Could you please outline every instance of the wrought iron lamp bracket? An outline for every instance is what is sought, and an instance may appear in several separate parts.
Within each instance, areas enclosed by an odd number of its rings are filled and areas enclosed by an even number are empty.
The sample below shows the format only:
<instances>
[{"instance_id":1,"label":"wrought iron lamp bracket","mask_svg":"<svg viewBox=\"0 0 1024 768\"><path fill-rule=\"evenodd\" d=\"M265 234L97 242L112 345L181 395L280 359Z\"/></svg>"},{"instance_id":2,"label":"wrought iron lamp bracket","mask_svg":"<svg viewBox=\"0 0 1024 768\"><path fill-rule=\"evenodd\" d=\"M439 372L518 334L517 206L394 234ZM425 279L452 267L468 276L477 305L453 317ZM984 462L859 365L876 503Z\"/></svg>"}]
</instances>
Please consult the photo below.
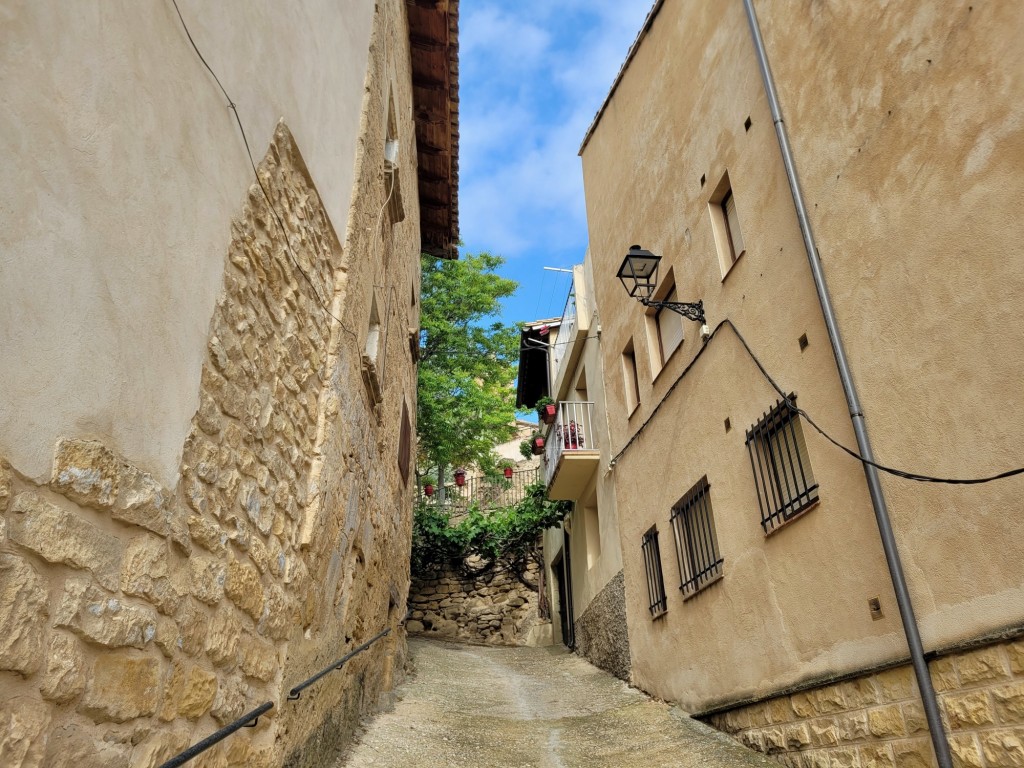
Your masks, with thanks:
<instances>
[{"instance_id":1,"label":"wrought iron lamp bracket","mask_svg":"<svg viewBox=\"0 0 1024 768\"><path fill-rule=\"evenodd\" d=\"M661 301L653 300L641 297L637 297L640 302L645 306L660 309L668 309L690 320L704 325L706 322L702 301L692 302L683 302Z\"/></svg>"}]
</instances>

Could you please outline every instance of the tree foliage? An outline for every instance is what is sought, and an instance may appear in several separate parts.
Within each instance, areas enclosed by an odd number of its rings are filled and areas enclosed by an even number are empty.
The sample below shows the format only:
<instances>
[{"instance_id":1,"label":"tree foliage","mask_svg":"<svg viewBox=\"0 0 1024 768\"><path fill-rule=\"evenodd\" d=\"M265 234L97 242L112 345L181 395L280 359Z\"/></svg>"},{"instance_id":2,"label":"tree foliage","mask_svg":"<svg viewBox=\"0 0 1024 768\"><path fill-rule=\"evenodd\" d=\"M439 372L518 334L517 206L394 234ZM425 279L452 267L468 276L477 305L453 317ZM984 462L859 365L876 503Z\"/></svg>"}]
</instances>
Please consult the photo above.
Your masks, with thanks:
<instances>
[{"instance_id":1,"label":"tree foliage","mask_svg":"<svg viewBox=\"0 0 1024 768\"><path fill-rule=\"evenodd\" d=\"M477 255L465 254L457 261L441 260L424 255L422 261L421 312L421 339L418 390L417 426L420 467L441 471L457 465L475 465L487 469L493 464L492 448L515 435L515 394L513 383L517 372L519 328L497 321L501 300L514 292L519 284L495 273L505 260L485 252Z\"/></svg>"},{"instance_id":2,"label":"tree foliage","mask_svg":"<svg viewBox=\"0 0 1024 768\"><path fill-rule=\"evenodd\" d=\"M412 567L414 575L425 576L440 569L451 568L476 576L499 567L508 568L522 578L530 563L541 564L540 537L544 530L559 525L572 506L569 502L548 500L543 482L528 486L525 498L514 506L484 511L472 505L465 516L453 524L445 508L428 503L419 504L415 510L412 551Z\"/></svg>"}]
</instances>

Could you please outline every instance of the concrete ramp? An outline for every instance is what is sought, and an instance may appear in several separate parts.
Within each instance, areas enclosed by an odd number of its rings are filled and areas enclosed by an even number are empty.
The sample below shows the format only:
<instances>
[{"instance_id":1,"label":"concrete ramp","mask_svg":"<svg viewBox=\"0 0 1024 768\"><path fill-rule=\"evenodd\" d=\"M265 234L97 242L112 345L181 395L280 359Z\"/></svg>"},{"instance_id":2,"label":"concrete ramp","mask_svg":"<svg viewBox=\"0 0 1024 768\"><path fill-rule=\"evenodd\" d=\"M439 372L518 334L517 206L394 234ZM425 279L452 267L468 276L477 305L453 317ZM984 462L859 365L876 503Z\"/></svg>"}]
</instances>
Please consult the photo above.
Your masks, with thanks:
<instances>
[{"instance_id":1,"label":"concrete ramp","mask_svg":"<svg viewBox=\"0 0 1024 768\"><path fill-rule=\"evenodd\" d=\"M409 642L414 672L397 693L399 699L393 712L376 717L351 751L337 763L337 768L406 768L410 766L522 768L655 768L666 767L735 768L755 766L777 768L780 764L750 750L667 705L655 701L562 648L492 648L414 639Z\"/></svg>"}]
</instances>

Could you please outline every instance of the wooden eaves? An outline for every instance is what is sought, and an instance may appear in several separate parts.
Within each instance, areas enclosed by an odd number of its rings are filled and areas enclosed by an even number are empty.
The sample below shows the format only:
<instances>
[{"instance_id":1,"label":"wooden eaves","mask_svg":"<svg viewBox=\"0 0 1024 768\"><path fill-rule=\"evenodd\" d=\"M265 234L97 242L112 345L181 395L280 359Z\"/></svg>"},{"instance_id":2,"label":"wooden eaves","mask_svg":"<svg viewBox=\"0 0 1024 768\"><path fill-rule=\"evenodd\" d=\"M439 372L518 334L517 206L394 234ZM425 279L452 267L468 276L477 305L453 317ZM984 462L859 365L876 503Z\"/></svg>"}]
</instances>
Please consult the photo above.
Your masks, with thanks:
<instances>
[{"instance_id":1,"label":"wooden eaves","mask_svg":"<svg viewBox=\"0 0 1024 768\"><path fill-rule=\"evenodd\" d=\"M450 259L458 257L459 226L458 217L459 80L458 43L458 0L407 0L412 64L413 106L417 141L418 182L422 251L433 256Z\"/></svg>"}]
</instances>

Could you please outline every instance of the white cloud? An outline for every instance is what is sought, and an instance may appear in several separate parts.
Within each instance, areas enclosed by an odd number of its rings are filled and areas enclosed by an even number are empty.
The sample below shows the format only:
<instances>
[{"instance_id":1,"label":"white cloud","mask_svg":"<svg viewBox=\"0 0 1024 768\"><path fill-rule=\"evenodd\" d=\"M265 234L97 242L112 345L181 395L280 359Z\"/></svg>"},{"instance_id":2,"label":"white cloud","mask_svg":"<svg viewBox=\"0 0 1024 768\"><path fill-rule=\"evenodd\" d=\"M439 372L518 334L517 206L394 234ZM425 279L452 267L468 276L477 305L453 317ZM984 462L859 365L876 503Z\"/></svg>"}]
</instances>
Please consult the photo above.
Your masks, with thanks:
<instances>
[{"instance_id":1,"label":"white cloud","mask_svg":"<svg viewBox=\"0 0 1024 768\"><path fill-rule=\"evenodd\" d=\"M460 219L464 239L471 249L487 249L515 259L557 251L570 252L572 261L580 261L586 246L586 225L580 163L577 152L586 130L609 89L650 6L650 0L561 0L526 0L515 4L498 0L463 3L460 42L462 92L460 103L461 160Z\"/></svg>"}]
</instances>

